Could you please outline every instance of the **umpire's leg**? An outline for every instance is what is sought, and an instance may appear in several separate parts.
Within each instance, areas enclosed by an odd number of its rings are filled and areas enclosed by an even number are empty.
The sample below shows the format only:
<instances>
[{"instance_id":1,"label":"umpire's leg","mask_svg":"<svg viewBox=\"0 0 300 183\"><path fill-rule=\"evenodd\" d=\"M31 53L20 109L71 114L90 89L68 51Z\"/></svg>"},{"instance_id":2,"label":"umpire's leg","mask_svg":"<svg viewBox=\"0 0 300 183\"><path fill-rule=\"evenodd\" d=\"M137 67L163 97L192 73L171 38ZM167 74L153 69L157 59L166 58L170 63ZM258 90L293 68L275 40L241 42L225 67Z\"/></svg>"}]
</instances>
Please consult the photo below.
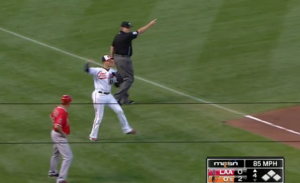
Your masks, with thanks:
<instances>
[{"instance_id":1,"label":"umpire's leg","mask_svg":"<svg viewBox=\"0 0 300 183\"><path fill-rule=\"evenodd\" d=\"M134 73L132 61L129 57L123 57L115 55L114 58L117 69L120 74L123 78L123 83L121 84L117 93L115 93L114 97L115 97L117 101L125 103L129 102L129 96L128 91L132 85L134 81Z\"/></svg>"}]
</instances>

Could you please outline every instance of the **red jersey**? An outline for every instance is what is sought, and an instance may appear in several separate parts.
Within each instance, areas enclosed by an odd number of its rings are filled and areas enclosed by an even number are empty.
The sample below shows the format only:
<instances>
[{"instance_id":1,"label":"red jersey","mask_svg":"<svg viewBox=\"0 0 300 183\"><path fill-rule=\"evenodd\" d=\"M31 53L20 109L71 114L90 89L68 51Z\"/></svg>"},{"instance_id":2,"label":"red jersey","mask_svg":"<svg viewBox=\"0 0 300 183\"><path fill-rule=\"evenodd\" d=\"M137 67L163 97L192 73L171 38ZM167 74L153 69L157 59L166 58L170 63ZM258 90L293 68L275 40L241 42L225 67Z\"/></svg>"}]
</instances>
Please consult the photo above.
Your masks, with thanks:
<instances>
[{"instance_id":1,"label":"red jersey","mask_svg":"<svg viewBox=\"0 0 300 183\"><path fill-rule=\"evenodd\" d=\"M55 124L57 124L62 127L62 131L66 134L69 135L70 133L70 129L68 117L68 112L63 108L59 106L57 107L56 107L50 115L51 118L54 124L53 125L53 129L55 130L54 125Z\"/></svg>"}]
</instances>

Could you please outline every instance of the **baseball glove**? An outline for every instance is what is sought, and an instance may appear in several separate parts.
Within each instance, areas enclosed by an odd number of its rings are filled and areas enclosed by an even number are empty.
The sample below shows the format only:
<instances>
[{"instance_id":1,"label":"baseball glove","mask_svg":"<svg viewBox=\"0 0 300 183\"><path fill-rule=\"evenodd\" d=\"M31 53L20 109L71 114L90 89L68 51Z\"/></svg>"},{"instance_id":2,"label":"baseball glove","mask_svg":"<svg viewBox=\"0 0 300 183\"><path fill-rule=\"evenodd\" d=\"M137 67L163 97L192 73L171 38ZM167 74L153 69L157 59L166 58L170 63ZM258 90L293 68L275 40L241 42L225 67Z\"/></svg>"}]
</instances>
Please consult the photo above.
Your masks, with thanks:
<instances>
[{"instance_id":1,"label":"baseball glove","mask_svg":"<svg viewBox=\"0 0 300 183\"><path fill-rule=\"evenodd\" d=\"M118 83L114 83L114 86L118 88L120 87L120 84Z\"/></svg>"},{"instance_id":2,"label":"baseball glove","mask_svg":"<svg viewBox=\"0 0 300 183\"><path fill-rule=\"evenodd\" d=\"M123 77L117 72L116 71L115 75L117 82L121 84L123 81Z\"/></svg>"}]
</instances>

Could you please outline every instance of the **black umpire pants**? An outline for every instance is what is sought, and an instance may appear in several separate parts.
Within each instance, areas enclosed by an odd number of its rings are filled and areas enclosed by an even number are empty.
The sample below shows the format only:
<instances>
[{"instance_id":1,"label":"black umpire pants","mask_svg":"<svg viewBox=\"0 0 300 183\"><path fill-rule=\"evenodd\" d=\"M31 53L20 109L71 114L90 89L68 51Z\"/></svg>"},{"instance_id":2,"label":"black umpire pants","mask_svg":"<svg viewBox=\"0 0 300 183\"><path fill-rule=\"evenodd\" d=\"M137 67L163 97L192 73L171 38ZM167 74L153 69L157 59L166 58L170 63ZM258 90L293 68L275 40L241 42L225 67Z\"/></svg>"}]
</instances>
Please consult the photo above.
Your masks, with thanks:
<instances>
[{"instance_id":1,"label":"black umpire pants","mask_svg":"<svg viewBox=\"0 0 300 183\"><path fill-rule=\"evenodd\" d=\"M114 95L114 96L118 102L119 101L123 103L125 103L129 102L129 95L128 91L132 85L134 81L134 73L132 61L130 57L118 55L115 54L114 57L115 64L117 68L117 72L121 75L123 79L123 83L120 86L118 91Z\"/></svg>"}]
</instances>

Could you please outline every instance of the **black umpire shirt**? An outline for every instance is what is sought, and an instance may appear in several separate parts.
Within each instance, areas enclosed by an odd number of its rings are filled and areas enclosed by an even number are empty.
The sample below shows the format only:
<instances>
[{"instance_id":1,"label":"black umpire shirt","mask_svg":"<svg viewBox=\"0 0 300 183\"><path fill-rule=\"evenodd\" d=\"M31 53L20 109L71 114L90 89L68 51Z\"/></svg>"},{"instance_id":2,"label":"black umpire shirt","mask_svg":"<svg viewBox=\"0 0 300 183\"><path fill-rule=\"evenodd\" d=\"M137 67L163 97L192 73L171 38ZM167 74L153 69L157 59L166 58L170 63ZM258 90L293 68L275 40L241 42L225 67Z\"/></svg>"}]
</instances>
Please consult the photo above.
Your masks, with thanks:
<instances>
[{"instance_id":1,"label":"black umpire shirt","mask_svg":"<svg viewBox=\"0 0 300 183\"><path fill-rule=\"evenodd\" d=\"M112 45L114 48L114 53L116 54L123 55L132 56L133 52L132 45L132 40L134 40L138 35L138 31L137 31L126 33L122 31L120 31L115 37L113 41Z\"/></svg>"}]
</instances>

